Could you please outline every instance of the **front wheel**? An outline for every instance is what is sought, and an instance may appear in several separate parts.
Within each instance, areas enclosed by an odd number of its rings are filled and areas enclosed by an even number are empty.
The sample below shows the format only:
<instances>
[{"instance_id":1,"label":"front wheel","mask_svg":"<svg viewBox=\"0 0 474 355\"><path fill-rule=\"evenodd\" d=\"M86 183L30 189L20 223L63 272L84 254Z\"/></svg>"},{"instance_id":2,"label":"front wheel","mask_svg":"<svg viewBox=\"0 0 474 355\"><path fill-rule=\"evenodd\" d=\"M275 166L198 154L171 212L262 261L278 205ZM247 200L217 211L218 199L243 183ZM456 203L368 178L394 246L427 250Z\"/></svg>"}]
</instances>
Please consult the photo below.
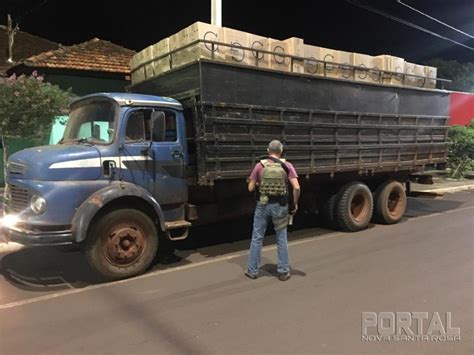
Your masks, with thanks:
<instances>
[{"instance_id":1,"label":"front wheel","mask_svg":"<svg viewBox=\"0 0 474 355\"><path fill-rule=\"evenodd\" d=\"M86 257L91 267L104 277L111 280L126 278L143 273L151 264L156 254L158 246L158 237L156 228L152 220L144 213L140 211L132 209L121 209L110 212L103 216L91 226L85 245L85 251Z\"/></svg>"}]
</instances>

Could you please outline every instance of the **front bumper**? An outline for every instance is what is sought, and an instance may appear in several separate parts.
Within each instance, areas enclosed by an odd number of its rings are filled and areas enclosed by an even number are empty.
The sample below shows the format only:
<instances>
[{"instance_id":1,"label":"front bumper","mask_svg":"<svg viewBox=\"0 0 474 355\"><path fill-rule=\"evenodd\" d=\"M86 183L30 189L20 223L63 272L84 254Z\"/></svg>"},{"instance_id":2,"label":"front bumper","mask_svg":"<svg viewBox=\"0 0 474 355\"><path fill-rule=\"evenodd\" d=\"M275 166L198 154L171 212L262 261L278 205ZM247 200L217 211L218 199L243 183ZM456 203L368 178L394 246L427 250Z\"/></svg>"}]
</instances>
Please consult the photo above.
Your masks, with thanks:
<instances>
[{"instance_id":1,"label":"front bumper","mask_svg":"<svg viewBox=\"0 0 474 355\"><path fill-rule=\"evenodd\" d=\"M17 227L7 227L3 226L2 231L4 236L7 240L25 245L51 245L70 244L74 242L73 234L71 230L45 231L41 231L25 229Z\"/></svg>"}]
</instances>

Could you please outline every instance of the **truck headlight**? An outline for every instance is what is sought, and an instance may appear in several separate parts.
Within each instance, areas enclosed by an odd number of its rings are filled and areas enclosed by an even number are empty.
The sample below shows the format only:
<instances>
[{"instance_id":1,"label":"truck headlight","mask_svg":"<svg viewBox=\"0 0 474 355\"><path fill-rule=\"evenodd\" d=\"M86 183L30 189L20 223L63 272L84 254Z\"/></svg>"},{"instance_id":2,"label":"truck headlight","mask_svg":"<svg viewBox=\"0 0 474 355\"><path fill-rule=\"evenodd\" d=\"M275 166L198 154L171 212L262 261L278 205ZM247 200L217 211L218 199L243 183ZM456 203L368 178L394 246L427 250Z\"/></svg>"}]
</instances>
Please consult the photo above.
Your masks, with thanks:
<instances>
[{"instance_id":1,"label":"truck headlight","mask_svg":"<svg viewBox=\"0 0 474 355\"><path fill-rule=\"evenodd\" d=\"M17 215L13 214L6 214L1 221L1 223L4 227L11 228L15 227L15 225L19 222L19 218Z\"/></svg>"},{"instance_id":2,"label":"truck headlight","mask_svg":"<svg viewBox=\"0 0 474 355\"><path fill-rule=\"evenodd\" d=\"M47 205L46 200L42 197L37 195L33 195L30 202L30 207L34 213L40 214L45 212L47 207Z\"/></svg>"}]
</instances>

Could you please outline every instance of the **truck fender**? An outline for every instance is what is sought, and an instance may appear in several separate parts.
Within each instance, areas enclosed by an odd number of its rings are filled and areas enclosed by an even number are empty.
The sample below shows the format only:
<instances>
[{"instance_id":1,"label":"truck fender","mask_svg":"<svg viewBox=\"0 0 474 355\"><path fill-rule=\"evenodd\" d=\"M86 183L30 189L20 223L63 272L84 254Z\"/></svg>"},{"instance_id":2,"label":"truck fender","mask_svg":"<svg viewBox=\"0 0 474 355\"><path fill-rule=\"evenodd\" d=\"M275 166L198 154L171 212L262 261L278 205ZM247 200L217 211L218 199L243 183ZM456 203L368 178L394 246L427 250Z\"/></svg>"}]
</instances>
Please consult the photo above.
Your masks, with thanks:
<instances>
[{"instance_id":1,"label":"truck fender","mask_svg":"<svg viewBox=\"0 0 474 355\"><path fill-rule=\"evenodd\" d=\"M85 201L81 205L77 210L72 221L72 230L75 241L80 242L84 241L87 235L87 232L89 225L96 214L100 211L102 207L115 200L122 197L137 197L152 206L159 219L160 228L163 232L165 230L164 223L164 216L161 208L159 204L153 196L148 191L141 187L131 183L123 182L114 182L109 186L97 191L93 194Z\"/></svg>"}]
</instances>

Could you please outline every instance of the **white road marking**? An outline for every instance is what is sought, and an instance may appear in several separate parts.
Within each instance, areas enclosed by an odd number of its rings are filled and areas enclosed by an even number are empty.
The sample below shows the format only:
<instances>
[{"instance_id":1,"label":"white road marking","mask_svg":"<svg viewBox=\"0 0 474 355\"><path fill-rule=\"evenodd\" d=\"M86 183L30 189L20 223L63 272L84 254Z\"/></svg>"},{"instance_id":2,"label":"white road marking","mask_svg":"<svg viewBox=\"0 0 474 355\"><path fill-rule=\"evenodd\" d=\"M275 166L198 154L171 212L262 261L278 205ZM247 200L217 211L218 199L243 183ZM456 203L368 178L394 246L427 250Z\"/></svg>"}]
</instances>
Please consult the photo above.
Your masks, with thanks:
<instances>
[{"instance_id":1,"label":"white road marking","mask_svg":"<svg viewBox=\"0 0 474 355\"><path fill-rule=\"evenodd\" d=\"M137 280L156 276L171 273L203 266L229 260L235 259L249 254L247 250L246 251L238 252L204 261L171 268L170 269L160 270L128 279L116 281L108 283L89 286L84 288L65 291L60 292L29 299L8 303L0 305L0 310L9 309L48 300L99 289ZM299 245L329 239L336 237L351 236L355 234L349 233L334 232L324 236L318 237L313 236L287 243L291 246ZM431 217L436 217L440 215L447 214L474 209L474 206L470 206L462 208L451 210L445 212L441 212L419 217L409 218L412 220ZM276 245L272 245L261 248L263 252L274 250L278 247Z\"/></svg>"}]
</instances>

